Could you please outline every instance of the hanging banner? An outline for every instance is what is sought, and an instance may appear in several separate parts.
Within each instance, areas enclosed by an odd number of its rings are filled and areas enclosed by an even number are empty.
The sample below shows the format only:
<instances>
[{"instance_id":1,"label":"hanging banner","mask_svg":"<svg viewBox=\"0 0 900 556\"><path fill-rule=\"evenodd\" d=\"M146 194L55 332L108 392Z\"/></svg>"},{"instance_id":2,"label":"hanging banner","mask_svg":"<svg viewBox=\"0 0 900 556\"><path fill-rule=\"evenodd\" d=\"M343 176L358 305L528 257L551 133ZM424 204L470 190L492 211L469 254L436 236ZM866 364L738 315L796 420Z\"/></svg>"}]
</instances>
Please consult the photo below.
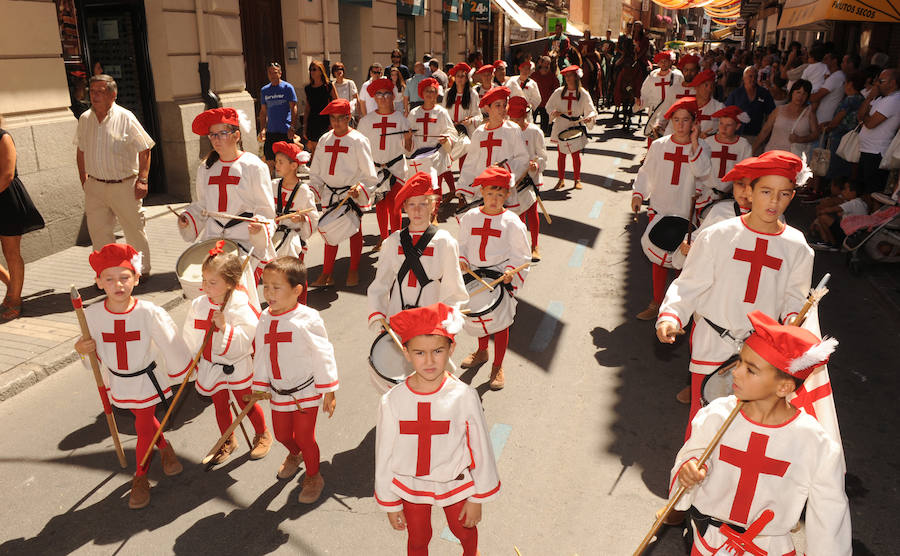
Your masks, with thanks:
<instances>
[{"instance_id":1,"label":"hanging banner","mask_svg":"<svg viewBox=\"0 0 900 556\"><path fill-rule=\"evenodd\" d=\"M464 20L472 20L482 22L490 22L491 13L490 6L490 0L460 0L463 4L462 9L462 16Z\"/></svg>"},{"instance_id":2,"label":"hanging banner","mask_svg":"<svg viewBox=\"0 0 900 556\"><path fill-rule=\"evenodd\" d=\"M443 18L444 21L458 21L459 17L459 0L443 0L442 6Z\"/></svg>"},{"instance_id":3,"label":"hanging banner","mask_svg":"<svg viewBox=\"0 0 900 556\"><path fill-rule=\"evenodd\" d=\"M405 15L420 16L424 14L424 0L397 0L397 13L400 15Z\"/></svg>"}]
</instances>

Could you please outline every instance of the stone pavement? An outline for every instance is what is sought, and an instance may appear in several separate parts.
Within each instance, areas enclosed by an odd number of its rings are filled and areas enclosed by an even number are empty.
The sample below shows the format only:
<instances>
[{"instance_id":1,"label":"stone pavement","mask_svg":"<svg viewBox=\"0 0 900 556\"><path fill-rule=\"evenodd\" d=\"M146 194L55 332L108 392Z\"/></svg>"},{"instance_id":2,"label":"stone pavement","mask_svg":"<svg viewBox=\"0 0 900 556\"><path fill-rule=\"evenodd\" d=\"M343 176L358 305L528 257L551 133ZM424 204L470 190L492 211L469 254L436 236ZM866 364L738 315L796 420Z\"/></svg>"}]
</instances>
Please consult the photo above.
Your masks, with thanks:
<instances>
[{"instance_id":1,"label":"stone pavement","mask_svg":"<svg viewBox=\"0 0 900 556\"><path fill-rule=\"evenodd\" d=\"M23 295L23 317L0 325L0 402L18 393L66 366L78 357L73 348L74 341L80 336L80 329L71 305L70 289L73 284L78 288L86 305L97 300L104 294L94 284L94 274L88 263L91 246L76 246L27 264ZM174 271L176 260L188 245L183 241L176 227L175 216L162 205L146 207L147 231L151 243L152 275L149 281L139 284L135 294L168 310L182 302L181 289ZM184 204L172 204L177 208Z\"/></svg>"}]
</instances>

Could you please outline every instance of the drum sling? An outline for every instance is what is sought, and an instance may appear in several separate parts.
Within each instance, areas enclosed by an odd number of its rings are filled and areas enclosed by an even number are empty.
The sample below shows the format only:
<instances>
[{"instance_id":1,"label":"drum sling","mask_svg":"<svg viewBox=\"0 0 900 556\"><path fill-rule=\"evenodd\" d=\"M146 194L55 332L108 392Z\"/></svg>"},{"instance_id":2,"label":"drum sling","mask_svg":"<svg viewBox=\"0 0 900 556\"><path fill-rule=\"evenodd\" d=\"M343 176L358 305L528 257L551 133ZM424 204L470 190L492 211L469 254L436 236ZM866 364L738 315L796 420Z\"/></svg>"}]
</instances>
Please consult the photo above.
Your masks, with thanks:
<instances>
[{"instance_id":1,"label":"drum sling","mask_svg":"<svg viewBox=\"0 0 900 556\"><path fill-rule=\"evenodd\" d=\"M146 374L164 406L168 410L171 402L164 396L164 393L153 371L154 371L157 365L155 361L152 361L148 366L143 369L133 373L124 373L115 371L108 367L107 368L109 372L115 376L122 378L134 378Z\"/></svg>"},{"instance_id":2,"label":"drum sling","mask_svg":"<svg viewBox=\"0 0 900 556\"><path fill-rule=\"evenodd\" d=\"M701 317L721 338L725 339L727 338L739 344L743 342L744 338L740 338L732 334L730 330L720 326L705 317Z\"/></svg>"},{"instance_id":3,"label":"drum sling","mask_svg":"<svg viewBox=\"0 0 900 556\"><path fill-rule=\"evenodd\" d=\"M402 153L390 161L383 164L375 163L375 165L381 172L383 177L378 183L375 188L376 190L382 188L382 184L387 180L389 180L389 186L388 190L393 189L399 180L390 170L391 167L406 157Z\"/></svg>"},{"instance_id":4,"label":"drum sling","mask_svg":"<svg viewBox=\"0 0 900 556\"><path fill-rule=\"evenodd\" d=\"M224 224L215 218L210 217L210 219L221 227L223 231L227 229L237 225L246 222L242 220L232 219ZM236 216L244 217L248 218L253 217L253 213L244 211Z\"/></svg>"},{"instance_id":5,"label":"drum sling","mask_svg":"<svg viewBox=\"0 0 900 556\"><path fill-rule=\"evenodd\" d=\"M581 117L570 116L565 114L559 114L559 116L571 122L577 122L581 120ZM563 131L571 129L581 129L584 135L587 137L588 131L585 125L581 124L581 125L572 126Z\"/></svg>"},{"instance_id":6,"label":"drum sling","mask_svg":"<svg viewBox=\"0 0 900 556\"><path fill-rule=\"evenodd\" d=\"M419 307L419 302L425 287L433 281L428 276L421 262L424 252L437 230L435 226L429 225L414 246L408 226L402 229L399 236L404 255L404 260L398 272L397 279L397 285L403 310ZM402 283L410 271L416 278L419 290L415 302L408 306L403 298Z\"/></svg>"},{"instance_id":7,"label":"drum sling","mask_svg":"<svg viewBox=\"0 0 900 556\"><path fill-rule=\"evenodd\" d=\"M333 200L335 196L339 196L347 192L351 189L351 186L346 186L337 188L333 188L325 183L325 187L331 192L331 197ZM362 218L362 211L358 206L355 201L351 198L344 203L344 207L348 207L356 212L359 217ZM336 202L338 203L334 203L320 216L320 221L333 212L337 208L341 201Z\"/></svg>"},{"instance_id":8,"label":"drum sling","mask_svg":"<svg viewBox=\"0 0 900 556\"><path fill-rule=\"evenodd\" d=\"M283 206L282 205L282 201L283 197L279 194L276 198L277 202L276 211L276 216L283 216L293 205L293 201L301 183L298 182L288 197ZM286 241L293 230L286 225L279 223L276 228L275 233L281 232L283 235L275 247L276 253ZM301 246L306 247L306 242L301 239Z\"/></svg>"}]
</instances>

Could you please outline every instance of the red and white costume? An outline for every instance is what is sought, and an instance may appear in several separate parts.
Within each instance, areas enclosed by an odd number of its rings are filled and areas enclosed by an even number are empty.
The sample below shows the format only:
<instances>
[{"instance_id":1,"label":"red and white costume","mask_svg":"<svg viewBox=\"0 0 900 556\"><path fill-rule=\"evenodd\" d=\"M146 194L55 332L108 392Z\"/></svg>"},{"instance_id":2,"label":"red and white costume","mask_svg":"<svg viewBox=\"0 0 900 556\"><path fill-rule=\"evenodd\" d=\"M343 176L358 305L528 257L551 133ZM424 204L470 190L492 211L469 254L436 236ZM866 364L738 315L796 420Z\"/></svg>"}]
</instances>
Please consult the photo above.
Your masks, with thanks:
<instances>
[{"instance_id":1,"label":"red and white costume","mask_svg":"<svg viewBox=\"0 0 900 556\"><path fill-rule=\"evenodd\" d=\"M711 136L717 133L718 129L718 119L711 116L723 108L724 104L714 98L710 98L707 103L702 106L698 105L699 111L696 119L700 125L701 132L707 134L707 141L711 141ZM673 124L669 122L665 130L666 135L671 135L674 131ZM676 93L676 99L681 98Z\"/></svg>"},{"instance_id":2,"label":"red and white costume","mask_svg":"<svg viewBox=\"0 0 900 556\"><path fill-rule=\"evenodd\" d=\"M528 166L528 155L520 128L512 122L506 120L496 128L488 128L488 123L481 124L471 137L471 141L460 176L457 192L462 194L470 201L481 197L480 189L472 187L475 178L488 167L505 160L503 165L514 177L514 182L524 174ZM514 204L511 194L508 203Z\"/></svg>"},{"instance_id":3,"label":"red and white costume","mask_svg":"<svg viewBox=\"0 0 900 556\"><path fill-rule=\"evenodd\" d=\"M540 90L534 79L529 78L523 86L519 77L515 77L515 82L521 91L521 95L527 100L532 112L532 113L537 109L541 102L541 97Z\"/></svg>"},{"instance_id":4,"label":"red and white costume","mask_svg":"<svg viewBox=\"0 0 900 556\"><path fill-rule=\"evenodd\" d=\"M710 148L711 170L702 180L702 191L696 202L697 215L707 206L718 199L724 194L729 193L732 188L732 182L723 180L724 176L739 162L752 156L752 148L749 142L743 137L737 137L736 141L730 143L722 142L718 134L705 139Z\"/></svg>"},{"instance_id":5,"label":"red and white costume","mask_svg":"<svg viewBox=\"0 0 900 556\"><path fill-rule=\"evenodd\" d=\"M707 476L699 485L687 491L676 506L679 511L693 506L701 513L725 523L746 527L768 509L774 511L774 517L753 540L754 544L771 555L795 555L791 532L798 522L805 506L806 555L847 556L851 554L851 525L847 497L844 491L844 471L840 448L813 417L798 410L793 418L780 425L760 425L740 412L727 430L706 464ZM735 395L716 399L698 412L692 423L693 433L678 453L671 474L672 486L676 486L677 475L686 461L698 458L736 405ZM694 532L693 554L712 556L727 540L717 526L710 524L703 538Z\"/></svg>"},{"instance_id":6,"label":"red and white costume","mask_svg":"<svg viewBox=\"0 0 900 556\"><path fill-rule=\"evenodd\" d=\"M321 137L311 164L309 186L324 211L338 204L354 185L360 185L360 195L355 201L351 198L347 203L354 202L362 210L368 210L372 207L374 188L378 181L370 143L362 133L351 128L344 136L336 136L331 129Z\"/></svg>"},{"instance_id":7,"label":"red and white costume","mask_svg":"<svg viewBox=\"0 0 900 556\"><path fill-rule=\"evenodd\" d=\"M536 171L528 171L532 181L539 190L543 185L543 176L547 163L547 151L542 130L536 124L529 124L522 132L528 155L528 161L535 161L538 167ZM537 195L531 186L516 192L516 205L507 205L515 214L523 215L536 206ZM532 244L536 244L533 238Z\"/></svg>"},{"instance_id":8,"label":"red and white costume","mask_svg":"<svg viewBox=\"0 0 900 556\"><path fill-rule=\"evenodd\" d=\"M483 122L483 118L481 110L479 107L480 96L474 87L470 87L470 103L468 109L462 105L463 94L458 94L452 103L447 106L447 110L450 117L454 124L462 123L467 118L472 118L463 124L466 128L468 135L471 137L474 132Z\"/></svg>"},{"instance_id":9,"label":"red and white costume","mask_svg":"<svg viewBox=\"0 0 900 556\"><path fill-rule=\"evenodd\" d=\"M565 86L561 86L552 93L545 106L548 113L556 111L562 113L553 122L551 130L551 142L558 145L560 155L578 153L587 145L588 137L586 132L578 139L567 141L560 141L559 137L560 133L570 128L583 126L587 129L591 129L597 116L590 93L582 87L577 91L568 90Z\"/></svg>"},{"instance_id":10,"label":"red and white costume","mask_svg":"<svg viewBox=\"0 0 900 556\"><path fill-rule=\"evenodd\" d=\"M655 126L663 120L664 115L675 99L675 85L680 86L683 81L683 75L673 68L664 73L660 68L655 68L645 79L641 87L639 99L640 107L646 108L650 115L655 114L653 122L649 122Z\"/></svg>"},{"instance_id":11,"label":"red and white costume","mask_svg":"<svg viewBox=\"0 0 900 556\"><path fill-rule=\"evenodd\" d=\"M455 135L454 124L445 108L436 104L431 110L426 110L421 106L412 109L407 117L410 128L415 130L413 137L413 152L425 147L436 147L439 143L439 139L443 136L448 136L448 141L433 157L431 166L439 175L449 170L451 161L449 154L453 144L451 138ZM430 169L419 165L417 160L410 160L410 173L422 171L426 172Z\"/></svg>"},{"instance_id":12,"label":"red and white costume","mask_svg":"<svg viewBox=\"0 0 900 556\"><path fill-rule=\"evenodd\" d=\"M313 209L300 215L300 222L294 222L290 217L280 221L273 238L276 256L290 256L297 257L303 260L308 249L307 242L317 228L320 214L317 209L315 197L308 185L302 182L298 182L295 187L285 187L281 179L277 179L273 183L278 193L275 198L276 213L280 215L307 209Z\"/></svg>"},{"instance_id":13,"label":"red and white costume","mask_svg":"<svg viewBox=\"0 0 900 556\"><path fill-rule=\"evenodd\" d=\"M378 184L375 190L376 213L382 240L401 227L400 207L395 206L394 199L397 190L408 176L409 172L404 145L404 133L395 133L410 130L407 120L400 111L395 111L389 114L380 114L376 111L365 115L359 122L358 131L367 138L371 147L372 157L378 176ZM382 79L377 81L391 81Z\"/></svg>"}]
</instances>

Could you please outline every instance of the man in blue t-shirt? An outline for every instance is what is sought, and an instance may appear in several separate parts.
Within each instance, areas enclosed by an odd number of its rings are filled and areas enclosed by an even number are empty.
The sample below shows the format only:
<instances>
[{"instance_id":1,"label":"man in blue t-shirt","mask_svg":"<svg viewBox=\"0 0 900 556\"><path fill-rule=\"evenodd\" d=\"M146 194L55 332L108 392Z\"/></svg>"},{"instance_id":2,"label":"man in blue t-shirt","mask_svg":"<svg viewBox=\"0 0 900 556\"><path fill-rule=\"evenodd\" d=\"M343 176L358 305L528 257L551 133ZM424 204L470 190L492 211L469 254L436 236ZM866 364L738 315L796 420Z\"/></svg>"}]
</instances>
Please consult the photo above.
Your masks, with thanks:
<instances>
[{"instance_id":1,"label":"man in blue t-shirt","mask_svg":"<svg viewBox=\"0 0 900 556\"><path fill-rule=\"evenodd\" d=\"M274 170L274 163L275 157L272 148L273 144L280 141L294 141L294 128L297 124L297 98L294 88L290 83L281 80L282 72L280 64L276 62L272 62L268 65L267 72L270 83L262 87L260 97L259 130L259 140L264 142L264 154L266 162L270 169L270 175Z\"/></svg>"},{"instance_id":2,"label":"man in blue t-shirt","mask_svg":"<svg viewBox=\"0 0 900 556\"><path fill-rule=\"evenodd\" d=\"M735 89L726 99L726 106L736 105L750 116L750 122L741 126L740 134L752 144L756 137L760 132L768 116L775 108L774 100L768 90L757 85L758 72L754 66L747 66L743 73L743 85Z\"/></svg>"}]
</instances>

